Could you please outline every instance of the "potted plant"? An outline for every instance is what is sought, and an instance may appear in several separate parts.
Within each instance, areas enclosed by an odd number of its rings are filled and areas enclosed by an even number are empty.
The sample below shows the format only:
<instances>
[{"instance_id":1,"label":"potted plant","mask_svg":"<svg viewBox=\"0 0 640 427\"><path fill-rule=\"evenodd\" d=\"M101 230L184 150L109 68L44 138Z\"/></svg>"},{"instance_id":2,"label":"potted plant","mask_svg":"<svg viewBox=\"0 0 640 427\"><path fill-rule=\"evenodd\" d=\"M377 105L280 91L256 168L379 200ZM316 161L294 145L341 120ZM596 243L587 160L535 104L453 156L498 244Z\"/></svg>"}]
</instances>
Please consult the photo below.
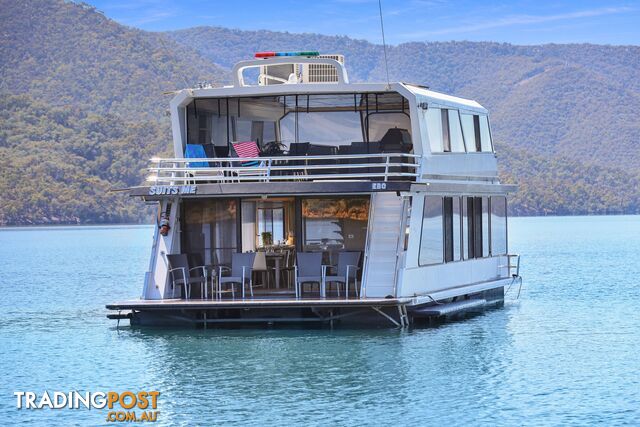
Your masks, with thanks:
<instances>
[{"instance_id":1,"label":"potted plant","mask_svg":"<svg viewBox=\"0 0 640 427\"><path fill-rule=\"evenodd\" d=\"M262 242L263 246L269 246L273 244L272 235L272 233L270 232L262 232L261 234Z\"/></svg>"},{"instance_id":2,"label":"potted plant","mask_svg":"<svg viewBox=\"0 0 640 427\"><path fill-rule=\"evenodd\" d=\"M284 150L286 146L280 142L276 141L270 141L265 143L261 151L261 155L266 156L281 156L284 154Z\"/></svg>"}]
</instances>

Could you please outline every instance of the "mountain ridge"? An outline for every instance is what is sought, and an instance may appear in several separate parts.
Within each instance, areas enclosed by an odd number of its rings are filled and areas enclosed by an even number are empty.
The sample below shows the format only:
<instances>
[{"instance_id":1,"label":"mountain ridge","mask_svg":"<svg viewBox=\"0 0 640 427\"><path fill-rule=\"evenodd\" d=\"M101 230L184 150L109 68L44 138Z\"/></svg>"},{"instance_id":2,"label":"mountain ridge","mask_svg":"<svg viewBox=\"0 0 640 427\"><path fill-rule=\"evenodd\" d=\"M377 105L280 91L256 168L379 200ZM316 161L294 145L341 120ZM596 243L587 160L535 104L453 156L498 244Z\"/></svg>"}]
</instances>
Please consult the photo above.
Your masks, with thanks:
<instances>
[{"instance_id":1,"label":"mountain ridge","mask_svg":"<svg viewBox=\"0 0 640 427\"><path fill-rule=\"evenodd\" d=\"M219 84L230 81L230 67L239 60L251 58L256 51L310 49L344 54L351 81L386 81L382 46L344 36L202 27L166 32L148 32L118 24L89 5L59 0L0 0L0 194L6 194L0 206L0 224L85 223L148 221L150 211L141 204L108 190L142 183L149 157L170 151L171 133L167 111L169 97L163 93L204 81ZM514 45L503 42L446 42L412 42L389 46L389 71L393 80L426 84L434 90L477 100L490 110L501 180L521 186L508 207L513 215L640 213L640 124L636 112L640 107L640 47L585 44Z\"/></svg>"}]
</instances>

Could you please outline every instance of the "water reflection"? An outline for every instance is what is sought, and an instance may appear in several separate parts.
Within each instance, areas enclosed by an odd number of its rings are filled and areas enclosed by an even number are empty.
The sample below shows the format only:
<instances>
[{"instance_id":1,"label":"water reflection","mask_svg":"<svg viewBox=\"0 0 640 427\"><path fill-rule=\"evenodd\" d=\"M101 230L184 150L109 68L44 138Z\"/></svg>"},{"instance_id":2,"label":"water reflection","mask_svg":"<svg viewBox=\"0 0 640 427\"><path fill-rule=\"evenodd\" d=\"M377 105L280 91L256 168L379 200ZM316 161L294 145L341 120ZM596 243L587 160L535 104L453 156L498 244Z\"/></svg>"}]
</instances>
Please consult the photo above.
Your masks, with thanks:
<instances>
[{"instance_id":1,"label":"water reflection","mask_svg":"<svg viewBox=\"0 0 640 427\"><path fill-rule=\"evenodd\" d=\"M160 390L159 425L397 424L546 425L631 424L640 417L640 384L634 372L640 364L640 316L636 315L640 299L636 278L640 276L640 221L638 217L598 218L515 218L510 221L510 244L513 251L523 253L524 288L521 300L464 320L403 331L394 329L264 328L254 329L182 330L119 328L105 318L104 303L137 295L147 263L150 227L86 228L0 231L0 288L0 361L0 414L4 424L52 425L52 421L67 425L104 424L104 414L99 411L16 411L11 397L14 390Z\"/></svg>"},{"instance_id":2,"label":"water reflection","mask_svg":"<svg viewBox=\"0 0 640 427\"><path fill-rule=\"evenodd\" d=\"M460 394L484 390L475 403L479 411L484 402L499 397L486 394L486 383L494 380L509 362L503 357L501 347L509 345L508 317L493 311L469 317L467 327L458 322L446 322L430 327L413 328L409 331L393 329L326 329L282 328L195 330L127 329L120 331L119 340L142 346L145 352L160 362L147 372L159 390L163 390L162 404L167 424L184 423L196 416L204 423L215 423L222 419L227 423L243 424L250 417L259 424L273 424L273 413L302 424L310 417L318 416L330 423L344 423L346 419L391 422L398 416L417 422L427 416L447 417L446 411L437 410L438 405L450 405L455 396L450 393L453 384ZM211 410L201 413L202 408L194 402L205 402ZM485 316L495 317L489 324Z\"/></svg>"}]
</instances>

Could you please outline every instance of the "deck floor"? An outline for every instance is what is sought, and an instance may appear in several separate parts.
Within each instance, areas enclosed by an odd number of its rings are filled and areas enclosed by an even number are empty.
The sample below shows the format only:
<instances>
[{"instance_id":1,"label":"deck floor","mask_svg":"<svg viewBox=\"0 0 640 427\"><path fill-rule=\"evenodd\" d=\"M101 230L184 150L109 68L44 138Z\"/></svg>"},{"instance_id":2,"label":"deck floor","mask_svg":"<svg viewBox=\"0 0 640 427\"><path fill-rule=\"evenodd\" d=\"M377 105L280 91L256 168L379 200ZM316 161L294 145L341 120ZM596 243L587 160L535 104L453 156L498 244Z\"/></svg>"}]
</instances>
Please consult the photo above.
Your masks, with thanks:
<instances>
[{"instance_id":1,"label":"deck floor","mask_svg":"<svg viewBox=\"0 0 640 427\"><path fill-rule=\"evenodd\" d=\"M109 304L105 307L110 310L163 310L186 309L209 309L232 308L285 307L289 308L302 307L359 307L382 306L393 306L409 302L409 299L387 298L366 298L362 299L352 298L348 299L342 298L321 298L315 297L295 299L276 295L271 297L264 296L253 298L243 298L214 300L208 299L192 299L188 300L180 299L148 300L130 300Z\"/></svg>"}]
</instances>

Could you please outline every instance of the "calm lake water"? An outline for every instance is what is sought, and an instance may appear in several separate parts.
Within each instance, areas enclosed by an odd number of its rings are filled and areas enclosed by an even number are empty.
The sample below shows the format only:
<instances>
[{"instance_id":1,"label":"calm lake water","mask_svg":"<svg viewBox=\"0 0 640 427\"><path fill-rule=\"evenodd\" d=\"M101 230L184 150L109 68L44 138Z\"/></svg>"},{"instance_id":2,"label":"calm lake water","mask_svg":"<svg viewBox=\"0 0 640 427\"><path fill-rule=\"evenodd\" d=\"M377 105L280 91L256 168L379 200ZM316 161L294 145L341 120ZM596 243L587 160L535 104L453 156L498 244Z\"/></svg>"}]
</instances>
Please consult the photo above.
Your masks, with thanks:
<instances>
[{"instance_id":1,"label":"calm lake water","mask_svg":"<svg viewBox=\"0 0 640 427\"><path fill-rule=\"evenodd\" d=\"M392 425L533 425L640 424L640 216L612 217L515 218L510 221L511 251L522 253L523 293L517 302L508 294L505 307L459 322L406 331L391 329L365 330L269 328L234 330L160 330L115 328L115 322L106 319L105 303L139 296L152 240L150 227L90 227L7 229L0 231L0 425L106 425L106 410L16 410L13 391L53 391L160 390L158 425L280 425L287 424Z\"/></svg>"}]
</instances>

